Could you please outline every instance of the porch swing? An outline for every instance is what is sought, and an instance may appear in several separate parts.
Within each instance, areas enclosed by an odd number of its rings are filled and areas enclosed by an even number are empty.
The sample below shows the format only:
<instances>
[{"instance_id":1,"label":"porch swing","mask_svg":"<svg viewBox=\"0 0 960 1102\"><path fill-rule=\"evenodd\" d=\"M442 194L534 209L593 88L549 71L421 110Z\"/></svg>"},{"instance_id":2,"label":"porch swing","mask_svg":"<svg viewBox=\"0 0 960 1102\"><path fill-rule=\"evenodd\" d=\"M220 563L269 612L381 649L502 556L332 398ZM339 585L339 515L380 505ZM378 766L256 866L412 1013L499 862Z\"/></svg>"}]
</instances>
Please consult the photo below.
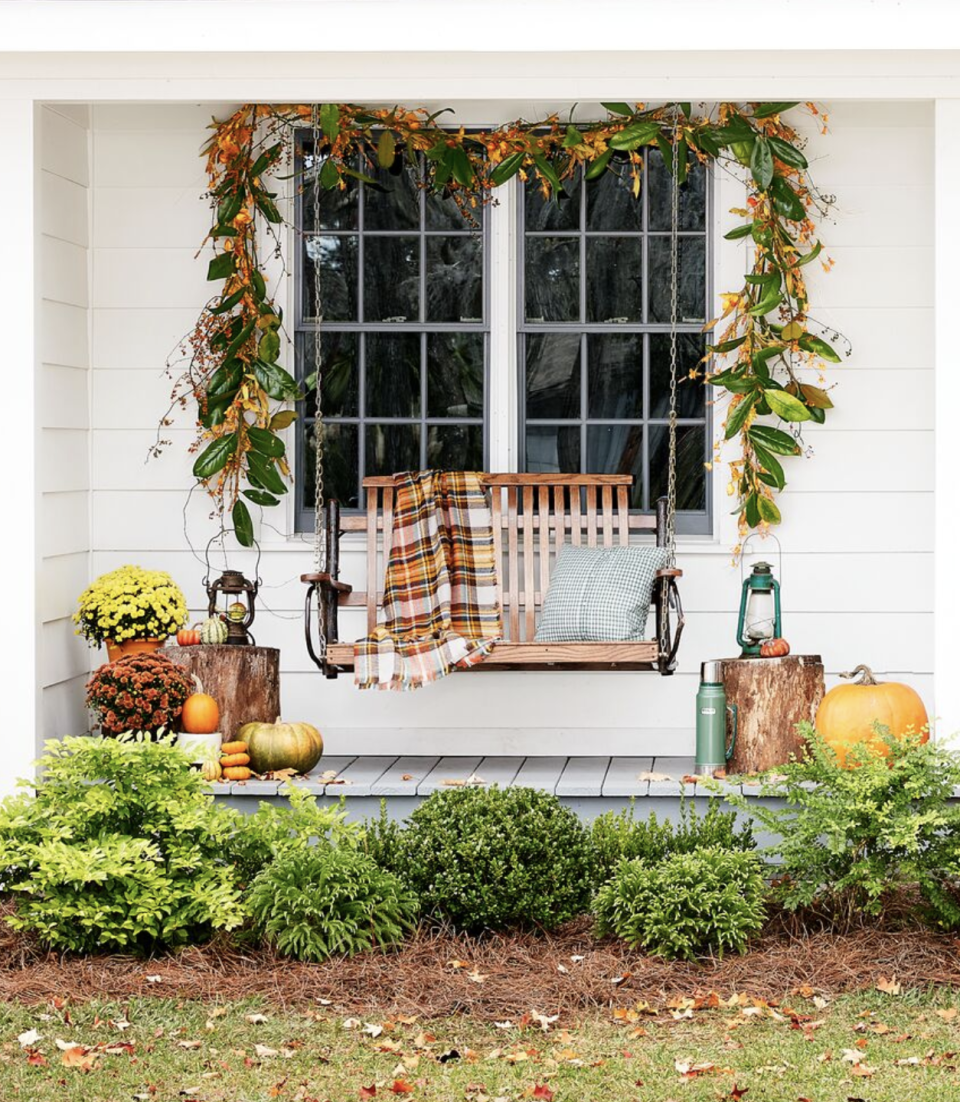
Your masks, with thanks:
<instances>
[{"instance_id":1,"label":"porch swing","mask_svg":"<svg viewBox=\"0 0 960 1102\"><path fill-rule=\"evenodd\" d=\"M632 513L629 506L633 474L484 473L480 482L490 493L495 560L500 568L498 591L504 618L504 638L474 670L617 670L650 671L669 676L675 671L684 618L677 581L683 573L676 565L676 498L679 175L674 164L671 174L670 288L670 370L667 495L658 499L654 516ZM354 667L354 643L339 641L338 608L366 608L366 631L375 629L383 598L383 583L391 548L394 506L393 477L365 477L366 513L341 517L338 501L324 499L320 277L316 272L314 358L316 368L314 572L300 575L307 587L304 610L305 641L309 656L326 678L333 679ZM657 627L655 640L610 642L537 642L534 638L538 614L548 589L552 559L566 541L576 546L609 548L628 545L633 532L653 532L656 546L668 549L667 566L656 572L651 601ZM340 539L344 532L365 532L366 589L362 592L339 580ZM320 226L319 188L313 187L314 225ZM314 149L320 148L321 132L314 118ZM675 119L673 148L677 150L678 123Z\"/></svg>"}]
</instances>

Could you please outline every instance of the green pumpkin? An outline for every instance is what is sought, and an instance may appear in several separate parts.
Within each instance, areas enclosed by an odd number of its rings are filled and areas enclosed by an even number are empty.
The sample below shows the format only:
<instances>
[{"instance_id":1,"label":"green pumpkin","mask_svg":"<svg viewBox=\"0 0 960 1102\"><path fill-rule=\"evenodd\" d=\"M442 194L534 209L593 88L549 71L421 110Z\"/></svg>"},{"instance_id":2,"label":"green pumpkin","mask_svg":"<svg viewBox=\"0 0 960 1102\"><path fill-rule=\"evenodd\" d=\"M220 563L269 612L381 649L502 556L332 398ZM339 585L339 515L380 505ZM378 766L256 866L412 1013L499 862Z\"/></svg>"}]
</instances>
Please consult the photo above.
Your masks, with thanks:
<instances>
[{"instance_id":1,"label":"green pumpkin","mask_svg":"<svg viewBox=\"0 0 960 1102\"><path fill-rule=\"evenodd\" d=\"M275 723L250 722L242 726L237 735L238 739L247 743L251 769L260 774L293 768L297 773L306 773L315 766L322 756L323 744L321 733L312 725L304 723L285 723L279 717Z\"/></svg>"},{"instance_id":2,"label":"green pumpkin","mask_svg":"<svg viewBox=\"0 0 960 1102\"><path fill-rule=\"evenodd\" d=\"M200 629L200 633L201 643L209 645L214 644L225 644L228 633L228 628L226 623L218 617L212 617L204 621Z\"/></svg>"}]
</instances>

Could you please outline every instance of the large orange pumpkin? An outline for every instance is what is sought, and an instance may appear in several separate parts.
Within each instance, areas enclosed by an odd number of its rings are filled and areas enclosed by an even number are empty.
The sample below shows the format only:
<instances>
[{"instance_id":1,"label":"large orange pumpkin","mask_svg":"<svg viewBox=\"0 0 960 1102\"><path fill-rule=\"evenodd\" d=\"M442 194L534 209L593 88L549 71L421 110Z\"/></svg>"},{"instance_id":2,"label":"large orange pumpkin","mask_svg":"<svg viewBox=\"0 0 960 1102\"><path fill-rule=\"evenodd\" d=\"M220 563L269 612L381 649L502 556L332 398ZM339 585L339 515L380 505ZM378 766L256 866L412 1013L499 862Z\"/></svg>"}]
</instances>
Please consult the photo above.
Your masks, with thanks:
<instances>
[{"instance_id":1,"label":"large orange pumpkin","mask_svg":"<svg viewBox=\"0 0 960 1102\"><path fill-rule=\"evenodd\" d=\"M285 723L279 717L275 723L249 723L242 726L237 737L247 743L251 766L255 772L262 774L287 769L294 769L298 773L306 773L316 765L323 753L323 741L319 730L307 723Z\"/></svg>"},{"instance_id":2,"label":"large orange pumpkin","mask_svg":"<svg viewBox=\"0 0 960 1102\"><path fill-rule=\"evenodd\" d=\"M874 722L885 726L897 739L909 734L921 734L921 743L929 739L927 711L919 695L910 686L895 682L878 682L868 667L860 665L853 672L840 675L848 679L861 678L851 684L836 686L825 695L818 710L815 721L817 731L835 752L840 766L845 768L848 753L859 743L865 744L871 752L884 756L889 753L888 748L874 730Z\"/></svg>"},{"instance_id":3,"label":"large orange pumpkin","mask_svg":"<svg viewBox=\"0 0 960 1102\"><path fill-rule=\"evenodd\" d=\"M181 717L181 723L184 731L191 734L210 734L219 731L220 715L219 708L215 699L207 694L197 691L187 698L184 704Z\"/></svg>"}]
</instances>

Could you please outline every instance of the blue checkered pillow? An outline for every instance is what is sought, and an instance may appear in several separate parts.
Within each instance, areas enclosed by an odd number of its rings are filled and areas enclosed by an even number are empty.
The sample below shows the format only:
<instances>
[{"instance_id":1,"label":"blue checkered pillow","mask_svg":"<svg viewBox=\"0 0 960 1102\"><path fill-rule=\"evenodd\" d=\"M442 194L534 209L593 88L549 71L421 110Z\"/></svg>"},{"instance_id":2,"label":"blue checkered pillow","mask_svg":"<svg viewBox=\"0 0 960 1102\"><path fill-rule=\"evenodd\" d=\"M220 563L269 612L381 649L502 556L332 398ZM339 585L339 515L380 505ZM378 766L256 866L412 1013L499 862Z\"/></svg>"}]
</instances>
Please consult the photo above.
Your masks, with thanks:
<instances>
[{"instance_id":1,"label":"blue checkered pillow","mask_svg":"<svg viewBox=\"0 0 960 1102\"><path fill-rule=\"evenodd\" d=\"M593 548L565 544L560 551L551 576L535 638L539 642L610 642L643 640L656 572L667 565L668 551L663 548L644 546L623 546L608 548Z\"/></svg>"}]
</instances>

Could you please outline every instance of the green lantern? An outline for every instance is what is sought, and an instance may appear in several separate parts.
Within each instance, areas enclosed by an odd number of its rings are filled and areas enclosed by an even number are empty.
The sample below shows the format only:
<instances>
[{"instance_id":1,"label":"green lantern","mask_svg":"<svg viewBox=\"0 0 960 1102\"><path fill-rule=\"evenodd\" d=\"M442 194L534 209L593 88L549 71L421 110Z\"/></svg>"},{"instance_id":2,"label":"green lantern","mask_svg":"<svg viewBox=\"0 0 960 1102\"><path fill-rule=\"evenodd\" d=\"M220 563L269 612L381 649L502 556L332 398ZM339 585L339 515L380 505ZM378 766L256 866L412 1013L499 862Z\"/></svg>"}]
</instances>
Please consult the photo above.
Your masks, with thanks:
<instances>
[{"instance_id":1,"label":"green lantern","mask_svg":"<svg viewBox=\"0 0 960 1102\"><path fill-rule=\"evenodd\" d=\"M781 636L780 583L773 577L771 564L759 561L753 567L750 575L743 580L738 626L737 639L742 648L741 657L758 656L763 643Z\"/></svg>"}]
</instances>

